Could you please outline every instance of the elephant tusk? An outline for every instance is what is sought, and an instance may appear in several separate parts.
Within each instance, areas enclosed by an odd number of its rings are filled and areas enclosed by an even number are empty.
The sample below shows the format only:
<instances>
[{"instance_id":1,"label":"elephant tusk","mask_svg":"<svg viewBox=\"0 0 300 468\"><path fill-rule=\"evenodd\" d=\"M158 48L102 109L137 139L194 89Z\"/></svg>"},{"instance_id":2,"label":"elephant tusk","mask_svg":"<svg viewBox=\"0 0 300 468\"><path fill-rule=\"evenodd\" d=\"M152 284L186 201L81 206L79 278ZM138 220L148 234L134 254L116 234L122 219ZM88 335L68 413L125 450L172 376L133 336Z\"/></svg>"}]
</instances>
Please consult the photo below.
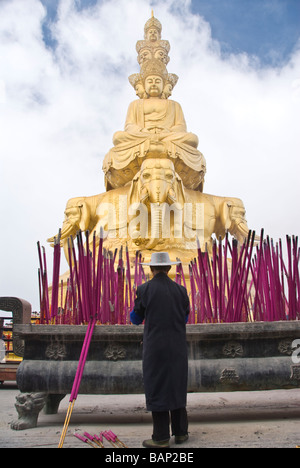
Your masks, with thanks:
<instances>
[{"instance_id":1,"label":"elephant tusk","mask_svg":"<svg viewBox=\"0 0 300 468\"><path fill-rule=\"evenodd\" d=\"M69 224L67 226L63 227L60 233L60 241L67 238L68 237L74 232L75 228L73 225ZM47 239L47 242L54 243L55 237L57 240L58 236L59 235L54 235L56 236L50 237L51 238Z\"/></svg>"},{"instance_id":2,"label":"elephant tusk","mask_svg":"<svg viewBox=\"0 0 300 468\"><path fill-rule=\"evenodd\" d=\"M238 230L243 233L247 235L248 237L249 230L248 225L243 222L242 222L238 224Z\"/></svg>"},{"instance_id":3,"label":"elephant tusk","mask_svg":"<svg viewBox=\"0 0 300 468\"><path fill-rule=\"evenodd\" d=\"M249 234L249 230L250 231L246 223L242 221L238 224L236 229L235 231L239 233L245 238L247 238Z\"/></svg>"},{"instance_id":4,"label":"elephant tusk","mask_svg":"<svg viewBox=\"0 0 300 468\"><path fill-rule=\"evenodd\" d=\"M150 250L154 248L158 244L159 240L158 238L156 239L152 239L146 244L144 248L148 250Z\"/></svg>"}]
</instances>

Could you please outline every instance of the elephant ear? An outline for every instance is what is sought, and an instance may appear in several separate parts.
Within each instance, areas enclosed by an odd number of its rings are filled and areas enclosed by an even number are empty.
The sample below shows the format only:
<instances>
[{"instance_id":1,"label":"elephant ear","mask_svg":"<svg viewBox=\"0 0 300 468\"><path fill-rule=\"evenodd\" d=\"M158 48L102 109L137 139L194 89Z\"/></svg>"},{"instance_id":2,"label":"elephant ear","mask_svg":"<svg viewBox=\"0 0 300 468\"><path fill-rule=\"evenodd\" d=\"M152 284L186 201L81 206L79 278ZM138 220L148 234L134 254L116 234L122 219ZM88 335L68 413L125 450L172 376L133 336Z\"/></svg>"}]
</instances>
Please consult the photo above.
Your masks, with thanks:
<instances>
[{"instance_id":1,"label":"elephant ear","mask_svg":"<svg viewBox=\"0 0 300 468\"><path fill-rule=\"evenodd\" d=\"M178 174L176 173L174 186L170 189L169 193L169 197L171 201L172 202L176 202L180 203L183 208L183 206L186 200L185 192L182 180Z\"/></svg>"},{"instance_id":2,"label":"elephant ear","mask_svg":"<svg viewBox=\"0 0 300 468\"><path fill-rule=\"evenodd\" d=\"M135 203L142 203L148 196L148 192L142 193L141 189L140 172L138 172L134 177L131 184L129 192L129 205L131 205Z\"/></svg>"},{"instance_id":3,"label":"elephant ear","mask_svg":"<svg viewBox=\"0 0 300 468\"><path fill-rule=\"evenodd\" d=\"M78 206L81 210L81 215L79 225L80 229L83 231L87 230L90 222L90 216L91 214L90 209L88 205L85 201L82 201L78 203Z\"/></svg>"},{"instance_id":4,"label":"elephant ear","mask_svg":"<svg viewBox=\"0 0 300 468\"><path fill-rule=\"evenodd\" d=\"M221 221L223 226L225 230L228 230L230 228L231 224L231 211L232 203L228 200L224 201L224 202L221 207L220 214Z\"/></svg>"}]
</instances>

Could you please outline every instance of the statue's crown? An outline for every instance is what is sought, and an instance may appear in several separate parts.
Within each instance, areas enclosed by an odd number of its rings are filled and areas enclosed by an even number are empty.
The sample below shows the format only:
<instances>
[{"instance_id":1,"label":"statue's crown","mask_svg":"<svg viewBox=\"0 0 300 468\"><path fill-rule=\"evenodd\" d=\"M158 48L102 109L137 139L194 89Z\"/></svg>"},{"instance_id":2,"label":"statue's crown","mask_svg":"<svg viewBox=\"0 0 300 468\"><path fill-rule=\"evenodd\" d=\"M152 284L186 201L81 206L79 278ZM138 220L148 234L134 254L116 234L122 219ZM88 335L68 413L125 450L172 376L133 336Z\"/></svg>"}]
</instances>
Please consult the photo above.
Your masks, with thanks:
<instances>
[{"instance_id":1,"label":"statue's crown","mask_svg":"<svg viewBox=\"0 0 300 468\"><path fill-rule=\"evenodd\" d=\"M155 28L159 33L159 37L160 39L162 28L162 26L160 22L157 18L154 17L153 11L152 10L152 15L150 19L145 23L144 30L144 36L146 40L148 30L152 28Z\"/></svg>"},{"instance_id":2,"label":"statue's crown","mask_svg":"<svg viewBox=\"0 0 300 468\"><path fill-rule=\"evenodd\" d=\"M166 81L168 77L168 72L165 65L164 64L161 60L157 59L151 59L149 60L148 60L142 64L140 74L143 80L145 80L148 76L152 75L156 75L160 76L163 80L164 81Z\"/></svg>"}]
</instances>

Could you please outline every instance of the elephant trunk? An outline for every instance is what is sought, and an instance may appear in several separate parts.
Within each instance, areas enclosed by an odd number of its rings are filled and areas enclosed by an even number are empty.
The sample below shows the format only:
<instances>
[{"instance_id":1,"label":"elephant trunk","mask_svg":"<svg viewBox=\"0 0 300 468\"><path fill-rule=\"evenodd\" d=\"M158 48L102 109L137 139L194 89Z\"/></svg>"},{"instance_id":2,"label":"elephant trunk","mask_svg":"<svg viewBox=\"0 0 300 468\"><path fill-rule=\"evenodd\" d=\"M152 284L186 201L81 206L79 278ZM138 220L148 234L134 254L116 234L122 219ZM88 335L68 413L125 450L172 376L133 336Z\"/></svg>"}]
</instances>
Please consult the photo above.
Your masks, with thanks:
<instances>
[{"instance_id":1,"label":"elephant trunk","mask_svg":"<svg viewBox=\"0 0 300 468\"><path fill-rule=\"evenodd\" d=\"M169 191L169 186L164 179L160 178L156 178L151 181L148 186L148 194L149 196L148 201L150 202L151 212L151 237L149 241L146 245L146 249L152 249L158 244L162 237L162 231L163 215L164 207L166 203L168 197Z\"/></svg>"},{"instance_id":2,"label":"elephant trunk","mask_svg":"<svg viewBox=\"0 0 300 468\"><path fill-rule=\"evenodd\" d=\"M166 202L168 196L169 190L169 186L164 179L160 178L156 178L158 179L153 179L149 184L148 189L149 199L150 203L159 204Z\"/></svg>"},{"instance_id":3,"label":"elephant trunk","mask_svg":"<svg viewBox=\"0 0 300 468\"><path fill-rule=\"evenodd\" d=\"M166 203L162 203L157 202L151 204L151 237L149 241L146 245L146 249L153 249L158 243L162 241L163 235L163 221L165 217Z\"/></svg>"}]
</instances>

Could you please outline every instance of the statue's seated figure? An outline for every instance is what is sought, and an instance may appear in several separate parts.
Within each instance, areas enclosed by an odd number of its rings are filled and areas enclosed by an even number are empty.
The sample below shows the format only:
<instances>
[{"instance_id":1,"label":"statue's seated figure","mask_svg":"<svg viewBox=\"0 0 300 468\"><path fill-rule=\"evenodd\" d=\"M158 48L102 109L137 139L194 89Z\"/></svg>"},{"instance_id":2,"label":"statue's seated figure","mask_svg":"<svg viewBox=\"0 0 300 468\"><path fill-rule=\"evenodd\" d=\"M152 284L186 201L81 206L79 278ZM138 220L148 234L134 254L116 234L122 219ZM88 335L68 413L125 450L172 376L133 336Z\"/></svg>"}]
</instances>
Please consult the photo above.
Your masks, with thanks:
<instances>
[{"instance_id":1,"label":"statue's seated figure","mask_svg":"<svg viewBox=\"0 0 300 468\"><path fill-rule=\"evenodd\" d=\"M187 131L185 119L180 104L166 98L170 95L170 91L166 92L166 89L170 88L170 77L163 62L157 59L152 59L142 63L139 86L143 85L145 91L144 98L133 101L129 106L124 131L119 131L114 134L113 139L114 146L107 154L104 159L103 168L107 190L120 187L132 181L133 177L140 169L142 163L145 158L167 158L172 160L176 171L180 176L185 187L196 190L203 190L204 177L206 170L206 163L204 157L198 150L198 137L194 134Z\"/></svg>"}]
</instances>

